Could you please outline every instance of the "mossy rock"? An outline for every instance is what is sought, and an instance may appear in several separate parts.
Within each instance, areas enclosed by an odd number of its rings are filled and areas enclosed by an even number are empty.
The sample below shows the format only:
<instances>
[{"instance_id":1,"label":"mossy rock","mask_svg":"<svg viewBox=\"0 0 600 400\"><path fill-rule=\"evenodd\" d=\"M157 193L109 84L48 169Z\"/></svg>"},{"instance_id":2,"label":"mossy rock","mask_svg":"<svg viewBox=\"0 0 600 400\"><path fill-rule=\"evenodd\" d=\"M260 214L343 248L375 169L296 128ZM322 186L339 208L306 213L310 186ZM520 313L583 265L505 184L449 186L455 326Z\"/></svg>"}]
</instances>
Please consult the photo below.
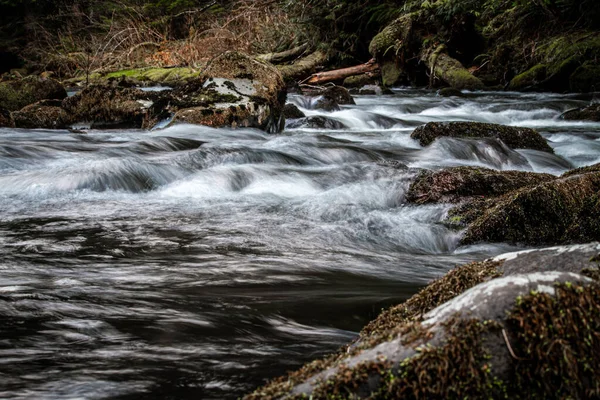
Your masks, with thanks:
<instances>
[{"instance_id":1,"label":"mossy rock","mask_svg":"<svg viewBox=\"0 0 600 400\"><path fill-rule=\"evenodd\" d=\"M600 65L584 64L575 70L569 78L570 89L574 92L582 92L586 93L589 92L600 91Z\"/></svg>"},{"instance_id":2,"label":"mossy rock","mask_svg":"<svg viewBox=\"0 0 600 400\"><path fill-rule=\"evenodd\" d=\"M442 97L465 97L464 93L460 90L455 88L447 87L439 90L438 90L437 94Z\"/></svg>"},{"instance_id":3,"label":"mossy rock","mask_svg":"<svg viewBox=\"0 0 600 400\"><path fill-rule=\"evenodd\" d=\"M512 79L509 85L509 90L519 91L527 89L537 85L545 80L547 76L547 65L539 64L517 76Z\"/></svg>"},{"instance_id":4,"label":"mossy rock","mask_svg":"<svg viewBox=\"0 0 600 400\"><path fill-rule=\"evenodd\" d=\"M343 82L343 86L347 88L359 88L368 85L377 84L376 79L367 74L358 75L352 76L345 78Z\"/></svg>"},{"instance_id":5,"label":"mossy rock","mask_svg":"<svg viewBox=\"0 0 600 400\"><path fill-rule=\"evenodd\" d=\"M0 128L3 127L14 128L15 126L14 120L12 116L10 111L2 107L0 107Z\"/></svg>"},{"instance_id":6,"label":"mossy rock","mask_svg":"<svg viewBox=\"0 0 600 400\"><path fill-rule=\"evenodd\" d=\"M373 38L369 45L369 51L373 57L380 59L385 57L389 58L395 56L402 46L406 45L410 41L413 29L415 14L406 14L395 20L387 26L378 34Z\"/></svg>"},{"instance_id":7,"label":"mossy rock","mask_svg":"<svg viewBox=\"0 0 600 400\"><path fill-rule=\"evenodd\" d=\"M467 244L483 242L505 242L531 245L564 243L585 241L600 240L595 230L584 230L582 234L572 234L579 221L589 208L586 202L598 194L600 190L600 172L591 172L558 179L529 188L523 188L505 195L490 204L486 204L487 208L474 222L469 225L460 243ZM587 232L590 236L583 236Z\"/></svg>"},{"instance_id":8,"label":"mossy rock","mask_svg":"<svg viewBox=\"0 0 600 400\"><path fill-rule=\"evenodd\" d=\"M419 204L448 202L455 203L467 200L474 196L495 197L523 187L532 186L555 179L554 175L515 171L500 171L477 167L455 167L436 171L425 171L419 174L410 187L406 195L406 200L411 203Z\"/></svg>"},{"instance_id":9,"label":"mossy rock","mask_svg":"<svg viewBox=\"0 0 600 400\"><path fill-rule=\"evenodd\" d=\"M600 104L594 104L587 107L570 110L566 112L561 115L561 119L575 121L585 121L583 120L592 121L600 121Z\"/></svg>"},{"instance_id":10,"label":"mossy rock","mask_svg":"<svg viewBox=\"0 0 600 400\"><path fill-rule=\"evenodd\" d=\"M402 70L395 61L388 61L383 63L381 67L382 82L385 87L391 87L399 83L403 74Z\"/></svg>"},{"instance_id":11,"label":"mossy rock","mask_svg":"<svg viewBox=\"0 0 600 400\"><path fill-rule=\"evenodd\" d=\"M75 122L72 115L61 107L61 101L53 100L43 100L43 101L27 106L19 111L13 112L13 116L16 128L21 128L34 129L38 128L49 129L67 129Z\"/></svg>"},{"instance_id":12,"label":"mossy rock","mask_svg":"<svg viewBox=\"0 0 600 400\"><path fill-rule=\"evenodd\" d=\"M61 100L67 97L66 89L57 81L51 78L44 78L36 76L29 76L22 79L13 81L0 82L0 106L11 111L16 111L28 105L42 100L51 99Z\"/></svg>"},{"instance_id":13,"label":"mossy rock","mask_svg":"<svg viewBox=\"0 0 600 400\"><path fill-rule=\"evenodd\" d=\"M553 153L553 149L548 144L546 140L534 129L526 128L513 127L495 124L471 122L453 122L443 123L433 122L417 128L411 133L411 138L419 141L422 146L428 146L436 139L442 137L469 138L495 138L500 140L506 144L509 148L516 149L531 149Z\"/></svg>"},{"instance_id":14,"label":"mossy rock","mask_svg":"<svg viewBox=\"0 0 600 400\"><path fill-rule=\"evenodd\" d=\"M520 399L543 398L581 398L580 393L600 393L600 338L596 333L600 327L600 285L584 275L592 266L590 256L600 251L600 243L591 245L557 248L499 256L495 259L458 268L436 281L405 303L388 310L362 331L358 341L335 354L308 364L299 370L277 379L247 396L246 400L269 399L317 399L358 398L381 399L417 398L453 399L474 398L509 398ZM558 261L547 264L545 256Z\"/></svg>"},{"instance_id":15,"label":"mossy rock","mask_svg":"<svg viewBox=\"0 0 600 400\"><path fill-rule=\"evenodd\" d=\"M75 95L63 101L62 106L76 122L91 122L93 128L146 128L152 126L153 120L162 108L157 100L165 94L157 92L146 92L133 88L116 86L117 85L91 85Z\"/></svg>"}]
</instances>

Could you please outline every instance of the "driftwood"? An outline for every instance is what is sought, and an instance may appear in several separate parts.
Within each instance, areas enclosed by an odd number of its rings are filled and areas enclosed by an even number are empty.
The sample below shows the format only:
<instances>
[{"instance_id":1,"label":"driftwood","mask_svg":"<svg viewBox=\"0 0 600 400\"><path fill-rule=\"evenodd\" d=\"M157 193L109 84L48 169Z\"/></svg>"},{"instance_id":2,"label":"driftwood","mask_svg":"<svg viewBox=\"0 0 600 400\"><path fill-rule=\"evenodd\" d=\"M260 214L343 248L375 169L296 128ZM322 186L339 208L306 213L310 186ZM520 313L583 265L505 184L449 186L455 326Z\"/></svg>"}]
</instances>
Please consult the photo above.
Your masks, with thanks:
<instances>
[{"instance_id":1,"label":"driftwood","mask_svg":"<svg viewBox=\"0 0 600 400\"><path fill-rule=\"evenodd\" d=\"M317 51L298 60L294 64L288 65L278 66L279 70L286 81L298 80L306 77L315 72L316 68L325 64L328 60L328 55L321 51Z\"/></svg>"},{"instance_id":2,"label":"driftwood","mask_svg":"<svg viewBox=\"0 0 600 400\"><path fill-rule=\"evenodd\" d=\"M305 44L296 47L283 52L263 54L256 57L259 59L273 64L279 64L290 61L300 56L305 53L309 46L306 42Z\"/></svg>"},{"instance_id":3,"label":"driftwood","mask_svg":"<svg viewBox=\"0 0 600 400\"><path fill-rule=\"evenodd\" d=\"M336 81L340 81L348 77L377 71L380 68L375 59L372 59L364 64L346 68L323 72L314 74L306 80L306 84L317 85Z\"/></svg>"}]
</instances>

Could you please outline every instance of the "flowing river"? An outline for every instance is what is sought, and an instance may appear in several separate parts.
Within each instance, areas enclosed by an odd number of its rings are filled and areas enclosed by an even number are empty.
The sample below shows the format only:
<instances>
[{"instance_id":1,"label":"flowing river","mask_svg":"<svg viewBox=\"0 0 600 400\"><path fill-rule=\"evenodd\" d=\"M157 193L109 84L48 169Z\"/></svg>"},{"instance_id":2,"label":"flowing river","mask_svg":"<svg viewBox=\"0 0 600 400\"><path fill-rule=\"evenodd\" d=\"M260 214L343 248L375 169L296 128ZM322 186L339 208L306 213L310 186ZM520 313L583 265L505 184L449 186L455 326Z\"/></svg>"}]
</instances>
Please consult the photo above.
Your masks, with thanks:
<instances>
[{"instance_id":1,"label":"flowing river","mask_svg":"<svg viewBox=\"0 0 600 400\"><path fill-rule=\"evenodd\" d=\"M600 162L600 123L566 122L557 118L564 110L589 104L593 97L542 94L490 93L470 94L465 98L443 98L430 91L398 89L394 95L356 97L357 104L332 113L310 109L311 100L298 96L288 96L308 115L326 115L346 125L346 130L292 129L276 136L249 129L230 130L183 125L152 131L91 131L85 134L56 131L0 129L0 398L41 399L235 399L270 379L334 350L354 339L360 329L384 307L398 303L456 265L516 249L500 243L458 247L460 235L441 224L449 205L415 206L405 205L404 194L419 168L471 165L561 174L569 169ZM537 128L549 141L557 155L527 150L511 150L496 140L441 139L425 149L409 137L414 128L429 121L478 121Z\"/></svg>"}]
</instances>

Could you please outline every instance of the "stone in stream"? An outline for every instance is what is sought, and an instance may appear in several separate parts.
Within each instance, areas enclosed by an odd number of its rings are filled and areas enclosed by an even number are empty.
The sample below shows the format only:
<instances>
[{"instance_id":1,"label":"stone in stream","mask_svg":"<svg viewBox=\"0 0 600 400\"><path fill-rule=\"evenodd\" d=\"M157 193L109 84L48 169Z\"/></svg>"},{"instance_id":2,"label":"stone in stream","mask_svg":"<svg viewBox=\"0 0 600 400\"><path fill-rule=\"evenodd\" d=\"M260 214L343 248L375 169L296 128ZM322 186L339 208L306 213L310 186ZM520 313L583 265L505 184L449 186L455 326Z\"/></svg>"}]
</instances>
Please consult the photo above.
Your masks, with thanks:
<instances>
[{"instance_id":1,"label":"stone in stream","mask_svg":"<svg viewBox=\"0 0 600 400\"><path fill-rule=\"evenodd\" d=\"M516 190L499 197L482 202L461 206L450 212L451 218L466 218L467 228L461 241L462 245L483 242L506 242L532 245L583 242L600 239L600 172L596 166L569 172L561 178Z\"/></svg>"},{"instance_id":2,"label":"stone in stream","mask_svg":"<svg viewBox=\"0 0 600 400\"><path fill-rule=\"evenodd\" d=\"M560 118L565 120L576 121L580 120L595 121L600 121L600 104L595 104L587 107L570 110L562 114Z\"/></svg>"},{"instance_id":3,"label":"stone in stream","mask_svg":"<svg viewBox=\"0 0 600 400\"><path fill-rule=\"evenodd\" d=\"M289 103L284 106L284 108L283 113L286 120L291 119L305 118L305 114L301 111L299 109L296 105Z\"/></svg>"},{"instance_id":4,"label":"stone in stream","mask_svg":"<svg viewBox=\"0 0 600 400\"><path fill-rule=\"evenodd\" d=\"M336 111L340 110L339 105L352 105L356 104L352 96L347 89L341 86L333 86L323 89L303 89L303 94L317 98L314 107L316 109L320 109L326 111Z\"/></svg>"},{"instance_id":5,"label":"stone in stream","mask_svg":"<svg viewBox=\"0 0 600 400\"><path fill-rule=\"evenodd\" d=\"M495 138L500 140L506 144L510 149L531 149L553 153L553 149L549 146L547 142L536 130L528 128L513 127L495 124L472 122L432 122L416 128L411 135L411 138L418 140L422 146L428 146L439 137L472 138Z\"/></svg>"},{"instance_id":6,"label":"stone in stream","mask_svg":"<svg viewBox=\"0 0 600 400\"><path fill-rule=\"evenodd\" d=\"M316 399L343 398L395 399L400 398L583 398L581 394L600 393L600 336L596 335L600 327L600 288L597 258L600 253L600 242L590 244L512 253L457 268L431 284L406 302L385 311L364 329L357 340L337 353L306 365L297 371L275 380L247 396L246 400L308 398Z\"/></svg>"},{"instance_id":7,"label":"stone in stream","mask_svg":"<svg viewBox=\"0 0 600 400\"><path fill-rule=\"evenodd\" d=\"M18 111L13 112L14 123L17 128L36 129L34 128L53 129L68 129L75 121L73 115L69 113L61 107L62 102L57 100L42 100L42 101L29 105Z\"/></svg>"},{"instance_id":8,"label":"stone in stream","mask_svg":"<svg viewBox=\"0 0 600 400\"><path fill-rule=\"evenodd\" d=\"M51 78L34 76L28 76L21 79L3 82L0 82L0 106L11 111L17 111L30 104L43 100L61 100L67 97L66 89L57 81Z\"/></svg>"},{"instance_id":9,"label":"stone in stream","mask_svg":"<svg viewBox=\"0 0 600 400\"><path fill-rule=\"evenodd\" d=\"M501 171L478 167L452 167L437 171L424 171L420 173L410 187L406 195L406 200L411 203L419 204L434 203L456 203L468 200L475 196L482 197L495 197L520 188L535 185L555 179L554 175L517 171Z\"/></svg>"},{"instance_id":10,"label":"stone in stream","mask_svg":"<svg viewBox=\"0 0 600 400\"><path fill-rule=\"evenodd\" d=\"M334 119L322 116L311 116L309 117L297 119L286 124L286 129L298 129L302 128L311 129L325 129L338 130L345 129L348 127L340 121Z\"/></svg>"}]
</instances>

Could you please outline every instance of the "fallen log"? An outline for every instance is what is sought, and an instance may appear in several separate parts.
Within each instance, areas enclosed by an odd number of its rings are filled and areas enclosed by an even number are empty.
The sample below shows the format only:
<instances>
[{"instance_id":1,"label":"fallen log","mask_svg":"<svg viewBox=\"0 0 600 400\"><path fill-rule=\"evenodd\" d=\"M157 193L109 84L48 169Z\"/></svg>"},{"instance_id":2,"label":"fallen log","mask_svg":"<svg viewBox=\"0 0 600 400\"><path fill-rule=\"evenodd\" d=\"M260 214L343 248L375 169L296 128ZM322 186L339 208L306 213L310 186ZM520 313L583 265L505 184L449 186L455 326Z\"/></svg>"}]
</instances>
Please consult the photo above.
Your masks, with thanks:
<instances>
[{"instance_id":1,"label":"fallen log","mask_svg":"<svg viewBox=\"0 0 600 400\"><path fill-rule=\"evenodd\" d=\"M435 78L439 78L453 88L461 90L480 90L484 88L482 81L473 75L457 60L449 56L445 46L441 45L434 51L429 50L424 52L422 58L426 66L430 69L431 79L432 83Z\"/></svg>"},{"instance_id":2,"label":"fallen log","mask_svg":"<svg viewBox=\"0 0 600 400\"><path fill-rule=\"evenodd\" d=\"M310 76L306 82L307 84L316 85L322 84L330 82L340 81L348 77L378 71L379 66L375 59L372 59L364 64L346 68L323 72L317 73Z\"/></svg>"},{"instance_id":3,"label":"fallen log","mask_svg":"<svg viewBox=\"0 0 600 400\"><path fill-rule=\"evenodd\" d=\"M296 47L282 52L264 54L257 56L258 59L274 64L279 64L290 61L300 56L308 50L309 46L307 43Z\"/></svg>"},{"instance_id":4,"label":"fallen log","mask_svg":"<svg viewBox=\"0 0 600 400\"><path fill-rule=\"evenodd\" d=\"M315 72L316 68L325 64L328 60L328 55L321 51L317 51L298 60L293 64L289 65L277 66L283 77L286 82L295 80L299 80L308 76Z\"/></svg>"}]
</instances>

